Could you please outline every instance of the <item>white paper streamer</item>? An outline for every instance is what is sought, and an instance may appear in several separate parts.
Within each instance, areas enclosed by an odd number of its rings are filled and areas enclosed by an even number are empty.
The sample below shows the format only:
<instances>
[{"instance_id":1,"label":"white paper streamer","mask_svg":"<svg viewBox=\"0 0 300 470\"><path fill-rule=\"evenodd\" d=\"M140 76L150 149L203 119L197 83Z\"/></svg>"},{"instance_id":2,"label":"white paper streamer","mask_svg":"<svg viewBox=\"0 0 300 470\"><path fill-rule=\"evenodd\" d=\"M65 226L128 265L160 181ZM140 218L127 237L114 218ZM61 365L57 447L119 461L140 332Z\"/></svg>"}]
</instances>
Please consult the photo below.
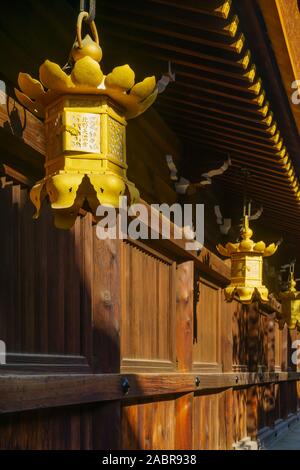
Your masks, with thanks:
<instances>
[{"instance_id":1,"label":"white paper streamer","mask_svg":"<svg viewBox=\"0 0 300 470\"><path fill-rule=\"evenodd\" d=\"M172 72L172 68L171 63L170 61L168 64L168 70L167 74L164 74L157 84L157 89L159 94L163 93L169 84L169 83L174 82L175 82L176 78L176 74Z\"/></svg>"},{"instance_id":2,"label":"white paper streamer","mask_svg":"<svg viewBox=\"0 0 300 470\"><path fill-rule=\"evenodd\" d=\"M178 183L175 184L175 188L177 193L180 194L186 194L188 188L191 184L190 181L182 177L181 177Z\"/></svg>"},{"instance_id":3,"label":"white paper streamer","mask_svg":"<svg viewBox=\"0 0 300 470\"><path fill-rule=\"evenodd\" d=\"M216 217L217 219L217 223L220 227L220 232L225 235L227 235L232 225L232 222L230 218L225 218L224 220L221 212L220 207L221 206L215 206L214 208Z\"/></svg>"},{"instance_id":4,"label":"white paper streamer","mask_svg":"<svg viewBox=\"0 0 300 470\"><path fill-rule=\"evenodd\" d=\"M262 206L261 207L261 208L254 214L249 217L250 222L252 220L258 220L261 216L263 212L263 210L264 210Z\"/></svg>"},{"instance_id":5,"label":"white paper streamer","mask_svg":"<svg viewBox=\"0 0 300 470\"><path fill-rule=\"evenodd\" d=\"M174 162L173 159L172 155L166 155L166 159L168 166L168 167L170 171L170 179L173 181L178 181L178 175L177 177L178 171Z\"/></svg>"},{"instance_id":6,"label":"white paper streamer","mask_svg":"<svg viewBox=\"0 0 300 470\"><path fill-rule=\"evenodd\" d=\"M5 105L6 103L6 85L4 81L0 80L0 105Z\"/></svg>"},{"instance_id":7,"label":"white paper streamer","mask_svg":"<svg viewBox=\"0 0 300 470\"><path fill-rule=\"evenodd\" d=\"M220 225L222 225L223 221L223 217L220 209L220 206L215 206L214 209L217 220L217 224Z\"/></svg>"},{"instance_id":8,"label":"white paper streamer","mask_svg":"<svg viewBox=\"0 0 300 470\"><path fill-rule=\"evenodd\" d=\"M220 175L227 171L228 169L231 165L231 159L229 158L221 167L203 174L201 176L207 180L200 183L203 187L203 185L211 184L211 179L216 176Z\"/></svg>"}]
</instances>

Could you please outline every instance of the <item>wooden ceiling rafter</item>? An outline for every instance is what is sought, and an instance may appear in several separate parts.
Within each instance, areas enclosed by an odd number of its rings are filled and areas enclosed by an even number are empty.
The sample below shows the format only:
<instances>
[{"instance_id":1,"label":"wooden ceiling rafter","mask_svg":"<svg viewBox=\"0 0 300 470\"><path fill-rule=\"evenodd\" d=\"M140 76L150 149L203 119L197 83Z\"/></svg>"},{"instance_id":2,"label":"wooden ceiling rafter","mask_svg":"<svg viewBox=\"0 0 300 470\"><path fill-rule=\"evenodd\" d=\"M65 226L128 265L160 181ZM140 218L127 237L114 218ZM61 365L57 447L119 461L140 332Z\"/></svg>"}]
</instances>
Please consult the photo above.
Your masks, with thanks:
<instances>
[{"instance_id":1,"label":"wooden ceiling rafter","mask_svg":"<svg viewBox=\"0 0 300 470\"><path fill-rule=\"evenodd\" d=\"M224 19L228 19L230 11L232 4L232 0L210 0L206 2L196 2L193 0L187 0L183 3L176 0L150 0L150 3L165 5L169 7L174 7L178 9L182 9L192 11L192 12L217 17Z\"/></svg>"},{"instance_id":2,"label":"wooden ceiling rafter","mask_svg":"<svg viewBox=\"0 0 300 470\"><path fill-rule=\"evenodd\" d=\"M221 17L217 17L204 15L204 17L197 16L197 21L195 21L193 13L188 10L182 11L180 15L174 15L170 14L170 9L167 5L165 8L160 3L159 12L151 7L143 7L142 15L149 19L161 22L163 20L169 23L174 24L177 26L184 26L196 30L201 34L202 31L208 32L217 35L222 35L231 37L235 36L239 24L239 20L237 14L232 18L229 23L224 24L222 28L220 28L220 21L225 21ZM133 6L126 4L121 5L113 3L109 0L102 0L102 4L105 5L107 12L107 7L112 11L120 13L124 16L129 14L132 18L132 15L139 16L141 15L140 5Z\"/></svg>"},{"instance_id":3,"label":"wooden ceiling rafter","mask_svg":"<svg viewBox=\"0 0 300 470\"><path fill-rule=\"evenodd\" d=\"M210 148L232 156L234 169L246 165L254 175L256 190L267 203L272 193L271 207L279 206L283 212L289 207L294 214L299 212L300 188L296 172L290 155L294 148L286 138L280 127L264 82L253 61L252 54L235 7L234 2L221 0L196 2L192 0L183 3L176 0L147 0L145 4L145 10L136 8L136 2L131 2L127 9L133 16L123 14L126 7L117 1L107 7L103 17L111 28L109 35L113 41L123 40L130 48L135 44L140 44L142 48L140 54L155 61L161 67L170 59L177 74L177 83L165 94L160 96L157 107L170 126L183 141L197 144L200 148ZM197 30L185 23L184 18L191 11L199 21ZM205 29L205 17L220 31L212 35L211 26ZM230 169L221 180L233 181L234 170ZM151 13L151 5L157 6ZM160 6L166 15L160 14ZM180 17L180 21L174 21L174 17ZM139 51L134 53L138 61ZM104 6L109 1L104 0Z\"/></svg>"}]
</instances>

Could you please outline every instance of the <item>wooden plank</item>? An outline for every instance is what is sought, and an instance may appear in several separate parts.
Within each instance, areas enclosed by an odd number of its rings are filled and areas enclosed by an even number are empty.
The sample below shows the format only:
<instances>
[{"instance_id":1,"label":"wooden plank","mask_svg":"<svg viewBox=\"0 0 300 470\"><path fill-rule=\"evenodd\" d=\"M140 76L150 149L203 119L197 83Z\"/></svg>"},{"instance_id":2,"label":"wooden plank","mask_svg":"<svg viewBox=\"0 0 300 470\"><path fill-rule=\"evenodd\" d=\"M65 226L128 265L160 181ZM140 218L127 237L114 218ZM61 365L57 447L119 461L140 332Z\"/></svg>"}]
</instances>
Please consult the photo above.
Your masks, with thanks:
<instances>
[{"instance_id":1,"label":"wooden plank","mask_svg":"<svg viewBox=\"0 0 300 470\"><path fill-rule=\"evenodd\" d=\"M19 414L2 416L0 425L1 429L0 438L0 449L8 451L23 450L75 450L86 449L84 436L86 431L82 426L82 419L87 415L86 407L82 408L72 408L31 411Z\"/></svg>"},{"instance_id":2,"label":"wooden plank","mask_svg":"<svg viewBox=\"0 0 300 470\"><path fill-rule=\"evenodd\" d=\"M300 380L300 373L296 372L262 373L229 373L223 374L201 373L139 374L76 374L63 375L47 374L47 368L42 375L0 375L0 413L16 412L24 410L68 406L78 404L102 402L103 401L126 400L136 398L155 397L221 389L245 387L256 384L263 386L269 383L296 382ZM125 377L128 381L130 387L127 394L123 393L122 382ZM197 376L200 380L200 386L195 385Z\"/></svg>"},{"instance_id":3,"label":"wooden plank","mask_svg":"<svg viewBox=\"0 0 300 470\"><path fill-rule=\"evenodd\" d=\"M194 263L190 260L189 262L178 265L176 273L176 351L176 356L177 370L184 372L188 371L192 369L193 356L192 352L193 336L193 319L194 297Z\"/></svg>"},{"instance_id":4,"label":"wooden plank","mask_svg":"<svg viewBox=\"0 0 300 470\"><path fill-rule=\"evenodd\" d=\"M29 187L33 186L33 181L15 169L12 168L5 164L0 164L0 174L1 176L5 176L7 181L11 181L15 184L21 184L22 186Z\"/></svg>"},{"instance_id":5,"label":"wooden plank","mask_svg":"<svg viewBox=\"0 0 300 470\"><path fill-rule=\"evenodd\" d=\"M196 450L217 450L219 447L219 433L220 429L219 410L219 406L220 394L214 393L204 395L196 395L194 399L194 411L193 448Z\"/></svg>"},{"instance_id":6,"label":"wooden plank","mask_svg":"<svg viewBox=\"0 0 300 470\"><path fill-rule=\"evenodd\" d=\"M148 450L152 449L161 450L166 449L170 450L175 448L175 401L171 398L168 399L155 401L150 400L134 403L124 404L122 412L122 449L127 450Z\"/></svg>"},{"instance_id":7,"label":"wooden plank","mask_svg":"<svg viewBox=\"0 0 300 470\"><path fill-rule=\"evenodd\" d=\"M43 125L40 121L8 95L6 82L0 80L0 127L1 149L6 151L6 155L2 157L2 162L20 173L27 170L28 174L24 173L23 177L28 178L33 176L42 175L44 162L43 158L45 146L45 138Z\"/></svg>"},{"instance_id":8,"label":"wooden plank","mask_svg":"<svg viewBox=\"0 0 300 470\"><path fill-rule=\"evenodd\" d=\"M247 433L251 438L256 439L257 435L257 430L259 429L258 416L259 403L258 400L258 387L254 386L247 388Z\"/></svg>"},{"instance_id":9,"label":"wooden plank","mask_svg":"<svg viewBox=\"0 0 300 470\"><path fill-rule=\"evenodd\" d=\"M234 433L233 428L234 421L233 416L234 416L233 401L233 391L234 390L230 389L224 392L225 407L225 413L224 415L220 415L220 420L224 419L225 423L226 433L226 447L229 451L230 450L232 449L232 445L234 441L233 434Z\"/></svg>"},{"instance_id":10,"label":"wooden plank","mask_svg":"<svg viewBox=\"0 0 300 470\"><path fill-rule=\"evenodd\" d=\"M120 371L120 327L121 309L120 305L121 299L121 277L120 266L121 240L108 240L102 241L96 238L94 233L94 242L93 261L94 265L93 270L94 274L93 279L93 295L92 299L93 305L93 366L95 372L108 373L116 373Z\"/></svg>"},{"instance_id":11,"label":"wooden plank","mask_svg":"<svg viewBox=\"0 0 300 470\"><path fill-rule=\"evenodd\" d=\"M193 406L194 394L190 393L176 399L175 404L176 430L175 428L175 450L185 450L192 449L193 443Z\"/></svg>"},{"instance_id":12,"label":"wooden plank","mask_svg":"<svg viewBox=\"0 0 300 470\"><path fill-rule=\"evenodd\" d=\"M122 436L121 419L121 402L104 402L106 403L97 404L91 408L92 418L92 428L93 450L119 450L121 447Z\"/></svg>"},{"instance_id":13,"label":"wooden plank","mask_svg":"<svg viewBox=\"0 0 300 470\"><path fill-rule=\"evenodd\" d=\"M195 331L193 349L193 370L206 370L211 372L216 371L221 371L220 356L220 330L219 326L220 322L220 300L221 290L215 285L208 282L201 278L201 276L198 272L199 299L196 307L197 323ZM206 332L210 332L208 337Z\"/></svg>"},{"instance_id":14,"label":"wooden plank","mask_svg":"<svg viewBox=\"0 0 300 470\"><path fill-rule=\"evenodd\" d=\"M174 341L175 315L175 263L151 249L141 243L135 244L124 242L122 248L122 329L121 348L122 370L127 372L148 371L155 372L175 369ZM145 283L143 275L146 271L151 282L150 284Z\"/></svg>"},{"instance_id":15,"label":"wooden plank","mask_svg":"<svg viewBox=\"0 0 300 470\"><path fill-rule=\"evenodd\" d=\"M177 370L183 372L191 370L193 361L193 324L194 302L194 264L191 260L177 266L176 275L176 360ZM175 448L179 450L192 449L193 445L193 406L194 394L190 393L176 399L175 404L176 429L175 430Z\"/></svg>"}]
</instances>

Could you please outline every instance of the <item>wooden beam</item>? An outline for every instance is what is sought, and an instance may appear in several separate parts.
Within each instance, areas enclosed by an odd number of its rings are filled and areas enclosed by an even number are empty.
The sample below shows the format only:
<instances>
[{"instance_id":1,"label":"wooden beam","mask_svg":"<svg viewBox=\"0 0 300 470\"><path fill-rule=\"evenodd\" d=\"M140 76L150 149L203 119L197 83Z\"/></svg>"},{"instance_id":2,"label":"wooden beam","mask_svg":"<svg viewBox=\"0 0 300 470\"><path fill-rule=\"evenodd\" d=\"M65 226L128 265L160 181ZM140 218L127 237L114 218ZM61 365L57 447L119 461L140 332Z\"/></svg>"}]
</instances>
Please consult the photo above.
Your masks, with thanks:
<instances>
[{"instance_id":1,"label":"wooden beam","mask_svg":"<svg viewBox=\"0 0 300 470\"><path fill-rule=\"evenodd\" d=\"M15 101L8 93L9 86L4 81L0 81L0 140L1 162L11 168L13 172L21 173L25 179L37 178L42 177L45 151L45 139L43 123Z\"/></svg>"},{"instance_id":2,"label":"wooden beam","mask_svg":"<svg viewBox=\"0 0 300 470\"><path fill-rule=\"evenodd\" d=\"M186 9L195 13L199 13L207 15L219 17L223 19L227 19L230 13L231 5L233 0L211 0L208 2L201 2L193 0L185 0L184 3L179 0L151 0L152 3L168 5L166 6L171 7L182 9Z\"/></svg>"},{"instance_id":3,"label":"wooden beam","mask_svg":"<svg viewBox=\"0 0 300 470\"><path fill-rule=\"evenodd\" d=\"M178 41L176 47L168 43L164 46L185 55L189 55L209 60L213 62L227 64L233 68L244 69L248 69L249 59L249 51L245 50L244 55L241 60L240 54L244 48L245 42L245 37L241 34L237 35L235 39L226 40L224 36L219 38L214 35L213 41L210 36L199 35L192 35L187 33L183 33L169 27L158 27L156 23L149 24L143 19L139 18L139 22L135 21L130 17L118 17L115 15L106 15L105 13L101 15L105 22L113 26L120 25L127 31L140 31L153 33L153 37L160 38L173 38ZM190 49L186 49L179 46L179 41L194 43L198 45L197 52ZM227 59L218 54L212 55L209 54L209 48L218 49L229 52ZM236 56L234 61L234 53Z\"/></svg>"},{"instance_id":4,"label":"wooden beam","mask_svg":"<svg viewBox=\"0 0 300 470\"><path fill-rule=\"evenodd\" d=\"M120 351L121 293L121 240L101 240L95 239L94 244L93 275L93 286L98 286L93 288L92 296L93 314L93 366L95 372L108 373L118 373L120 370Z\"/></svg>"},{"instance_id":5,"label":"wooden beam","mask_svg":"<svg viewBox=\"0 0 300 470\"><path fill-rule=\"evenodd\" d=\"M295 89L290 88L293 82L300 79L300 64L299 53L300 31L300 13L298 8L297 1L275 0L260 0L258 1L267 29L268 33L281 75L287 96L289 99L291 109L300 133L300 106L292 103L291 96Z\"/></svg>"},{"instance_id":6,"label":"wooden beam","mask_svg":"<svg viewBox=\"0 0 300 470\"><path fill-rule=\"evenodd\" d=\"M149 244L160 247L160 251L171 253L172 255L176 255L177 261L186 261L190 260L194 261L196 267L201 271L202 275L206 275L217 282L221 286L229 283L230 277L230 268L217 256L209 250L205 248L202 249L200 254L198 254L194 251L187 251L185 247L187 240L185 239L175 239L173 234L175 233L174 224L171 223L171 235L170 239L154 240L149 240ZM146 207L148 211L147 218L143 218L143 214L139 215L142 222L149 227L150 214L152 209L145 201L141 201ZM164 216L159 215L160 222ZM160 236L162 233L160 230Z\"/></svg>"},{"instance_id":7,"label":"wooden beam","mask_svg":"<svg viewBox=\"0 0 300 470\"><path fill-rule=\"evenodd\" d=\"M163 21L179 26L185 27L191 30L192 29L197 30L201 33L206 32L213 33L215 37L219 35L231 38L235 36L238 28L239 22L238 17L235 15L227 21L220 18L206 15L199 15L195 18L194 12L188 9L182 10L180 16L173 12L167 5L160 4L159 8L157 9L144 5L142 10L136 6L126 5L126 7L122 1L121 3L105 0L101 2L105 5L105 12L108 8L123 15L128 14L135 16L140 15L149 19L155 23Z\"/></svg>"},{"instance_id":8,"label":"wooden beam","mask_svg":"<svg viewBox=\"0 0 300 470\"><path fill-rule=\"evenodd\" d=\"M12 182L17 184L21 184L22 186L29 187L33 185L33 181L15 169L12 168L4 164L2 166L0 162L0 177L4 176L5 177L7 181L12 181Z\"/></svg>"},{"instance_id":9,"label":"wooden beam","mask_svg":"<svg viewBox=\"0 0 300 470\"><path fill-rule=\"evenodd\" d=\"M230 388L238 388L256 384L265 385L269 383L292 382L300 381L300 373L295 372L245 373L201 373L201 370L197 373L161 374L88 374L48 375L46 369L44 375L0 375L0 413L9 413L35 409L58 407L109 401L127 400L143 398L185 394L199 391L220 390ZM128 379L129 388L126 394L122 386L123 379Z\"/></svg>"}]
</instances>

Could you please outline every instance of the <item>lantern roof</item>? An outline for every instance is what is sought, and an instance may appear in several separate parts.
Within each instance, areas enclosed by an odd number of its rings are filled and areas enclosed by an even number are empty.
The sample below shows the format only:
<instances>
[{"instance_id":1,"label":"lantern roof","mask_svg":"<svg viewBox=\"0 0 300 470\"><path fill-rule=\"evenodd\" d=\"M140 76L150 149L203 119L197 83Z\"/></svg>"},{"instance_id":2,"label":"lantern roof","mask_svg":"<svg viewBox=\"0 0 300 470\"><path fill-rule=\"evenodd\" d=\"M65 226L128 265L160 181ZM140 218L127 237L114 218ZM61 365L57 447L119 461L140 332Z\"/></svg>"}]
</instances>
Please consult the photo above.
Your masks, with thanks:
<instances>
[{"instance_id":1,"label":"lantern roof","mask_svg":"<svg viewBox=\"0 0 300 470\"><path fill-rule=\"evenodd\" d=\"M237 243L228 242L224 248L220 243L217 247L218 252L222 255L226 257L230 257L236 253L253 254L260 255L264 257L268 257L273 255L277 250L278 246L274 243L273 243L266 247L266 243L262 241L256 242L252 240L253 232L249 225L249 217L245 214L242 227L240 232L241 236L241 241Z\"/></svg>"},{"instance_id":2,"label":"lantern roof","mask_svg":"<svg viewBox=\"0 0 300 470\"><path fill-rule=\"evenodd\" d=\"M141 82L135 83L135 73L128 64L115 67L109 74L105 75L101 68L102 52L99 42L99 38L95 22L90 23L93 38L88 34L82 40L82 23L86 18L87 12L82 12L79 16L77 26L77 39L71 51L68 66L63 68L47 59L39 68L39 80L32 78L28 73L20 73L18 79L19 90L15 90L16 95L21 104L38 117L45 117L45 108L63 94L77 94L106 95L122 108L125 119L131 119L145 112L155 101L159 92L158 85L154 76L147 77Z\"/></svg>"}]
</instances>

